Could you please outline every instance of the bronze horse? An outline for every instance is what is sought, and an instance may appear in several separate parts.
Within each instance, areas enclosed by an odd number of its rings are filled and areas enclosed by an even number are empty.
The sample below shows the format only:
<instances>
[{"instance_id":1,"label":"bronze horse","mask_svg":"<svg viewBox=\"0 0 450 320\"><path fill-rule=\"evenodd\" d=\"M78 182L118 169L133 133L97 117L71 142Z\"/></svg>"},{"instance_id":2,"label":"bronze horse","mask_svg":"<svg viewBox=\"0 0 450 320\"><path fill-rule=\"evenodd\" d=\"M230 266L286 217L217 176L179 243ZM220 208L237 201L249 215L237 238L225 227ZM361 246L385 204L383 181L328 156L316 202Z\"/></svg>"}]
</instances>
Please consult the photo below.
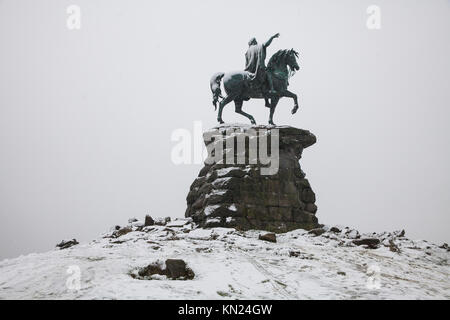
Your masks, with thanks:
<instances>
[{"instance_id":1,"label":"bronze horse","mask_svg":"<svg viewBox=\"0 0 450 320\"><path fill-rule=\"evenodd\" d=\"M294 115L298 109L297 95L287 90L289 84L288 79L300 68L297 62L298 52L292 49L285 49L277 52L271 57L267 66L267 72L271 73L276 94L269 94L265 84L256 87L249 79L249 73L245 71L241 71L226 73L221 72L214 74L210 81L210 85L213 96L213 104L217 111L217 103L221 97L222 99L219 103L218 119L218 123L225 123L222 119L222 112L224 107L231 101L235 101L235 112L245 116L250 120L252 124L256 124L255 120L252 115L242 111L243 101L247 101L252 98L262 99L266 99L266 106L270 109L269 124L274 126L273 119L273 115L276 107L281 97L289 97L294 99L294 106L291 112ZM220 86L222 79L225 88L226 96L222 97ZM268 103L268 97L270 97L270 103Z\"/></svg>"}]
</instances>

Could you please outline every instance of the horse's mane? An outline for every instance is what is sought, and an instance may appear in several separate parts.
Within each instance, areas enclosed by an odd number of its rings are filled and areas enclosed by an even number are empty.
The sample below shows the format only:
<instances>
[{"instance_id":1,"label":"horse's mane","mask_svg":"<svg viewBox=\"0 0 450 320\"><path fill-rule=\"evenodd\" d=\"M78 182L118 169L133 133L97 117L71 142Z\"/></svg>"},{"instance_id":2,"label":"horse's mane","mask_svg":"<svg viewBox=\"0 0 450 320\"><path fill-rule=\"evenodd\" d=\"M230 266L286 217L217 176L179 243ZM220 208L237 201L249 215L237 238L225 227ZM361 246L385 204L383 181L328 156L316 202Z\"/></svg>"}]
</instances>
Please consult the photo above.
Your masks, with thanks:
<instances>
[{"instance_id":1,"label":"horse's mane","mask_svg":"<svg viewBox=\"0 0 450 320\"><path fill-rule=\"evenodd\" d=\"M283 49L279 50L275 53L272 56L269 60L268 64L268 68L272 68L273 67L280 62L285 55L286 55L289 50L287 49Z\"/></svg>"},{"instance_id":2,"label":"horse's mane","mask_svg":"<svg viewBox=\"0 0 450 320\"><path fill-rule=\"evenodd\" d=\"M297 58L299 53L292 49L280 49L274 54L273 54L268 63L267 67L269 70L273 70L276 65L281 61L288 55L291 53L293 53ZM291 70L288 66L289 72L290 77L296 71Z\"/></svg>"}]
</instances>

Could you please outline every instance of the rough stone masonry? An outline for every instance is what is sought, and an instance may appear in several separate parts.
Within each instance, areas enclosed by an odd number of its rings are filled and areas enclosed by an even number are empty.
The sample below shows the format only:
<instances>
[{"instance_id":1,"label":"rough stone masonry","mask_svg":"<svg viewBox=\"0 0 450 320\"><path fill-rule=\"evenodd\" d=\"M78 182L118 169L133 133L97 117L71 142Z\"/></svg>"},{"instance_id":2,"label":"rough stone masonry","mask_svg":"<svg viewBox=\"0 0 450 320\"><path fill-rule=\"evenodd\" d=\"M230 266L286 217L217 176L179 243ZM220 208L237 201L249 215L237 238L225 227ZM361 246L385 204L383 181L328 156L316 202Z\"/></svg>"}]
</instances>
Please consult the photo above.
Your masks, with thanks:
<instances>
[{"instance_id":1,"label":"rough stone masonry","mask_svg":"<svg viewBox=\"0 0 450 320\"><path fill-rule=\"evenodd\" d=\"M309 230L319 226L316 216L317 206L315 205L316 197L299 163L303 150L316 142L316 137L308 131L288 126L265 126L221 125L204 133L204 141L208 151L208 157L198 176L191 185L187 198L187 208L185 216L190 217L202 227L234 227L241 230L256 229L266 230L274 232L284 232L295 229L301 228ZM268 143L267 151L270 155L277 155L277 169L274 174L262 173L270 164L259 160L258 153L263 143ZM271 150L273 141L279 142L277 150ZM224 153L217 157L216 153L218 144Z\"/></svg>"}]
</instances>

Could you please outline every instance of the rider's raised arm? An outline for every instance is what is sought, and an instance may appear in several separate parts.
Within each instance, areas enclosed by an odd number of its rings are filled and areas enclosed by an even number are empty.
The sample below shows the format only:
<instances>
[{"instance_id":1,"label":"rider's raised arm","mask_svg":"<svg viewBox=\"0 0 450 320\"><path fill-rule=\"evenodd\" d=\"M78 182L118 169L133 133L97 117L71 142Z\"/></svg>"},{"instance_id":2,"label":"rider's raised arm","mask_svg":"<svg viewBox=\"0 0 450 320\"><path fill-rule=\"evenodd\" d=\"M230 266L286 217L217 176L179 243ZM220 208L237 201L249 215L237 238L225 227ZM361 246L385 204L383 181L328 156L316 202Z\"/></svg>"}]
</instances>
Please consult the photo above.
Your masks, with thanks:
<instances>
[{"instance_id":1,"label":"rider's raised arm","mask_svg":"<svg viewBox=\"0 0 450 320\"><path fill-rule=\"evenodd\" d=\"M274 35L265 43L264 42L264 47L267 48L271 43L274 38L277 38L281 35L278 33Z\"/></svg>"}]
</instances>

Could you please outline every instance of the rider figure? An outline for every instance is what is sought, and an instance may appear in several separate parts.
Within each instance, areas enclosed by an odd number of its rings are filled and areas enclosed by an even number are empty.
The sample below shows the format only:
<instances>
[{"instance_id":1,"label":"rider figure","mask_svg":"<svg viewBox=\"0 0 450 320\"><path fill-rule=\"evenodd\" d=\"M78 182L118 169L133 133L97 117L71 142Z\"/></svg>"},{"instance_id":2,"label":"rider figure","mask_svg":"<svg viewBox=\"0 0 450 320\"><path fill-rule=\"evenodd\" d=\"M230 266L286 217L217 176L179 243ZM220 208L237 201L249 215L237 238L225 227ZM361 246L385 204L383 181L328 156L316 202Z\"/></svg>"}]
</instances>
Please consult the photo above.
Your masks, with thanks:
<instances>
[{"instance_id":1,"label":"rider figure","mask_svg":"<svg viewBox=\"0 0 450 320\"><path fill-rule=\"evenodd\" d=\"M266 55L266 49L271 43L273 39L279 37L279 32L271 37L268 41L263 44L258 44L255 38L250 39L248 43L249 47L245 55L246 59L245 71L251 72L250 79L252 81L256 79L257 83L262 84L264 83L265 79L267 79L269 86L269 94L276 94L273 85L272 77L270 73L266 71L265 61Z\"/></svg>"}]
</instances>

